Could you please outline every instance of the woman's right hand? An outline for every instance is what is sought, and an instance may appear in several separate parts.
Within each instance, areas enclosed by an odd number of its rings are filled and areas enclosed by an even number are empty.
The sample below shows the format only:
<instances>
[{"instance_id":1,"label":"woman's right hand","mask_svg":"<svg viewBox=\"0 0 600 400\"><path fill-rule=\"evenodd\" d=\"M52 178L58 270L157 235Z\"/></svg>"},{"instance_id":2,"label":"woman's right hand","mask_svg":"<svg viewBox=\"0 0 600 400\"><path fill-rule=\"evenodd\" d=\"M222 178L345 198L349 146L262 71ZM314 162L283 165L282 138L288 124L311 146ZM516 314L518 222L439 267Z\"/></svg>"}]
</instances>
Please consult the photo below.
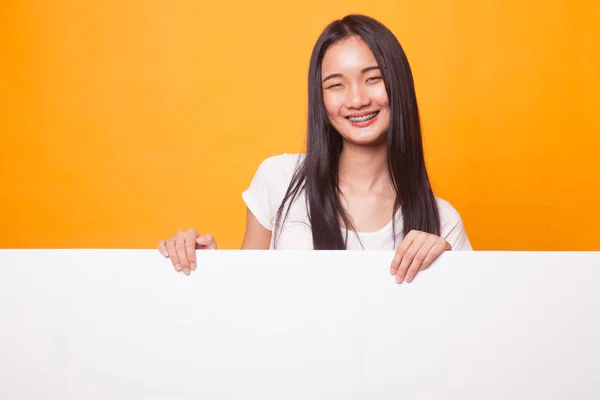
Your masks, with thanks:
<instances>
[{"instance_id":1,"label":"woman's right hand","mask_svg":"<svg viewBox=\"0 0 600 400\"><path fill-rule=\"evenodd\" d=\"M176 271L183 271L187 276L191 271L196 269L196 262L195 249L208 249L213 250L217 248L217 244L212 235L208 233L201 237L193 228L186 231L180 231L174 236L167 240L160 240L158 244L158 251L166 258L170 258L173 266Z\"/></svg>"}]
</instances>

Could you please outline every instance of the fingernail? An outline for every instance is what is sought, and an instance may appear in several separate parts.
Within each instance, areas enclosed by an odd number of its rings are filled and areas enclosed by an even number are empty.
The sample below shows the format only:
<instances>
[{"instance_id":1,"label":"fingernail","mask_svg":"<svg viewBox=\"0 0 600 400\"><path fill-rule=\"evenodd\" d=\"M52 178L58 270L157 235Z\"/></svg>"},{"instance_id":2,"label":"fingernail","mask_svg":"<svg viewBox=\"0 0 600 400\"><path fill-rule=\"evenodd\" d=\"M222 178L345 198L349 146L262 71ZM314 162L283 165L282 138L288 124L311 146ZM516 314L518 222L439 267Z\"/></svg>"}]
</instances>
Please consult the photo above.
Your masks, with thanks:
<instances>
[{"instance_id":1,"label":"fingernail","mask_svg":"<svg viewBox=\"0 0 600 400\"><path fill-rule=\"evenodd\" d=\"M396 278L396 282L400 284L401 282L402 284L402 279L400 275L397 275Z\"/></svg>"},{"instance_id":2,"label":"fingernail","mask_svg":"<svg viewBox=\"0 0 600 400\"><path fill-rule=\"evenodd\" d=\"M183 270L184 274L189 275L190 274L190 270L186 268L186 269Z\"/></svg>"},{"instance_id":3,"label":"fingernail","mask_svg":"<svg viewBox=\"0 0 600 400\"><path fill-rule=\"evenodd\" d=\"M391 268L390 271L390 275L395 275L395 272L393 268Z\"/></svg>"},{"instance_id":4,"label":"fingernail","mask_svg":"<svg viewBox=\"0 0 600 400\"><path fill-rule=\"evenodd\" d=\"M180 264L178 263L175 265L175 269L178 271L182 270L181 269Z\"/></svg>"},{"instance_id":5,"label":"fingernail","mask_svg":"<svg viewBox=\"0 0 600 400\"><path fill-rule=\"evenodd\" d=\"M190 264L191 270L195 270L196 268L196 267L195 263L192 263Z\"/></svg>"},{"instance_id":6,"label":"fingernail","mask_svg":"<svg viewBox=\"0 0 600 400\"><path fill-rule=\"evenodd\" d=\"M405 282L410 283L412 280L412 276L408 275L405 277Z\"/></svg>"}]
</instances>

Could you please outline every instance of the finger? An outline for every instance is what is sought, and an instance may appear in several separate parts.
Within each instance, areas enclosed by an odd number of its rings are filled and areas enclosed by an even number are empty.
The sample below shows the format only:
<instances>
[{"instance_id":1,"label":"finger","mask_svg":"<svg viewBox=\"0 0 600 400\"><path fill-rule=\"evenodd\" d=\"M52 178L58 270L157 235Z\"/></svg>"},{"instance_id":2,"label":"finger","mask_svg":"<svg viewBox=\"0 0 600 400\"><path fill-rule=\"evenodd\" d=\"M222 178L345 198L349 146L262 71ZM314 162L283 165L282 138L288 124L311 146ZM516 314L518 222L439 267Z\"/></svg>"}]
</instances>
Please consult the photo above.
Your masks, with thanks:
<instances>
[{"instance_id":1,"label":"finger","mask_svg":"<svg viewBox=\"0 0 600 400\"><path fill-rule=\"evenodd\" d=\"M186 275L190 273L190 268L185 247L185 233L182 231L178 231L176 239L176 243L175 245L181 269Z\"/></svg>"},{"instance_id":2,"label":"finger","mask_svg":"<svg viewBox=\"0 0 600 400\"><path fill-rule=\"evenodd\" d=\"M422 242L413 242L413 244L405 253L398 269L396 276L396 282L401 283L405 280L406 274L416 255L419 251L423 244Z\"/></svg>"},{"instance_id":3,"label":"finger","mask_svg":"<svg viewBox=\"0 0 600 400\"><path fill-rule=\"evenodd\" d=\"M412 244L414 240L413 239L412 230L404 239L400 244L397 249L394 257L391 263L390 270L390 275L396 275L398 269L403 257L408 249Z\"/></svg>"},{"instance_id":4,"label":"finger","mask_svg":"<svg viewBox=\"0 0 600 400\"><path fill-rule=\"evenodd\" d=\"M413 260L425 242L427 240L422 236L420 235L415 237L412 243L408 249L404 253L396 274L396 282L401 283L404 281L406 273Z\"/></svg>"},{"instance_id":5,"label":"finger","mask_svg":"<svg viewBox=\"0 0 600 400\"><path fill-rule=\"evenodd\" d=\"M426 241L417 253L414 258L407 270L404 280L405 282L410 283L414 278L418 271L420 271L423 264L427 256L430 252L433 247L438 243L436 238L432 240Z\"/></svg>"},{"instance_id":6,"label":"finger","mask_svg":"<svg viewBox=\"0 0 600 400\"><path fill-rule=\"evenodd\" d=\"M158 243L158 249L160 253L163 257L168 258L169 256L166 247L166 243L164 240L160 240Z\"/></svg>"},{"instance_id":7,"label":"finger","mask_svg":"<svg viewBox=\"0 0 600 400\"><path fill-rule=\"evenodd\" d=\"M444 243L438 243L431 249L425 258L421 267L420 270L423 270L429 267L440 255L446 251L448 251L448 246Z\"/></svg>"},{"instance_id":8,"label":"finger","mask_svg":"<svg viewBox=\"0 0 600 400\"><path fill-rule=\"evenodd\" d=\"M196 243L201 246L207 245L208 241L205 234L204 236L200 236L196 239Z\"/></svg>"},{"instance_id":9,"label":"finger","mask_svg":"<svg viewBox=\"0 0 600 400\"><path fill-rule=\"evenodd\" d=\"M197 232L193 229L189 229L185 234L185 249L188 261L189 261L189 266L190 270L196 270L196 239L198 236Z\"/></svg>"},{"instance_id":10,"label":"finger","mask_svg":"<svg viewBox=\"0 0 600 400\"><path fill-rule=\"evenodd\" d=\"M175 242L176 238L174 237L167 241L166 246L168 254L173 266L176 271L180 271L181 269L179 262L179 260L175 246Z\"/></svg>"}]
</instances>

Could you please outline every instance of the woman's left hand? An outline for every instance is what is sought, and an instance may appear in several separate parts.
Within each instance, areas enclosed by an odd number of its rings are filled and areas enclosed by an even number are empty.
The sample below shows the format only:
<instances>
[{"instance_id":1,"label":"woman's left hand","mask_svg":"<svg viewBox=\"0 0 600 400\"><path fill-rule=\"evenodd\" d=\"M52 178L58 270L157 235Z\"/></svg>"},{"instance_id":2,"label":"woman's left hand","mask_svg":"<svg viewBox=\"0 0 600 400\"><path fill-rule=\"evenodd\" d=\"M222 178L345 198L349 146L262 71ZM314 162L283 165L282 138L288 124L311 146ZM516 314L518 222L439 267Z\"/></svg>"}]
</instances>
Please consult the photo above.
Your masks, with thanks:
<instances>
[{"instance_id":1,"label":"woman's left hand","mask_svg":"<svg viewBox=\"0 0 600 400\"><path fill-rule=\"evenodd\" d=\"M444 239L436 235L416 230L411 230L397 248L390 269L390 274L396 276L396 283L411 282L414 278L418 271L426 269L439 255L448 250L452 250L451 245Z\"/></svg>"}]
</instances>

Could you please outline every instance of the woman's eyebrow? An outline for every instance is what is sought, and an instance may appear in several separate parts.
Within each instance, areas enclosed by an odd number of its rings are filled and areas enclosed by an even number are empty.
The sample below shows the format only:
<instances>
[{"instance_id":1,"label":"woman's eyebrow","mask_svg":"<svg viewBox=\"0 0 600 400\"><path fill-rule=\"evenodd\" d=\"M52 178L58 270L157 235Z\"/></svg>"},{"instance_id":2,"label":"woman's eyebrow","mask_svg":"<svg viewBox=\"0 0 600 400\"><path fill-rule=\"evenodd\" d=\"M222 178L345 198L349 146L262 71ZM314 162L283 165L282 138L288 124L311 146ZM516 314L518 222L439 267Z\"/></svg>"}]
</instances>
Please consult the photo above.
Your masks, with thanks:
<instances>
[{"instance_id":1,"label":"woman's eyebrow","mask_svg":"<svg viewBox=\"0 0 600 400\"><path fill-rule=\"evenodd\" d=\"M322 83L326 82L328 80L335 78L341 77L344 75L340 73L329 74L326 78L323 79Z\"/></svg>"},{"instance_id":2,"label":"woman's eyebrow","mask_svg":"<svg viewBox=\"0 0 600 400\"><path fill-rule=\"evenodd\" d=\"M334 73L327 76L327 77L322 80L322 83L330 79L341 77L343 77L343 74L339 73ZM367 67L361 70L361 74L363 74L369 71L373 70L377 70L381 69L377 66L369 66L371 67Z\"/></svg>"},{"instance_id":3,"label":"woman's eyebrow","mask_svg":"<svg viewBox=\"0 0 600 400\"><path fill-rule=\"evenodd\" d=\"M361 69L361 73L363 73L363 74L369 71L374 70L380 70L379 66L369 66L371 67L367 67L362 70Z\"/></svg>"}]
</instances>

